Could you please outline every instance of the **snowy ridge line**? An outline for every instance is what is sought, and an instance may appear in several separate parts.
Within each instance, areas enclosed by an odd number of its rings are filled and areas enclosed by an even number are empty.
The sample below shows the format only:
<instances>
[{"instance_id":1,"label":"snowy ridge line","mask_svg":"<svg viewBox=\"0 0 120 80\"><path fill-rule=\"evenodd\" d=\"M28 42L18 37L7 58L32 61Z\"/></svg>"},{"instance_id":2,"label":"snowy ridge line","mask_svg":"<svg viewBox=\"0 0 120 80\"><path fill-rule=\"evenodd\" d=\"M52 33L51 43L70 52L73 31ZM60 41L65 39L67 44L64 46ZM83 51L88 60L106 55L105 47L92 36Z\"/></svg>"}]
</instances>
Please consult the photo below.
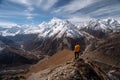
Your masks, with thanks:
<instances>
[{"instance_id":1,"label":"snowy ridge line","mask_svg":"<svg viewBox=\"0 0 120 80\"><path fill-rule=\"evenodd\" d=\"M40 24L36 26L28 25L15 25L11 27L7 28L3 27L0 27L0 35L5 36L14 36L20 34L39 34L39 37L50 37L56 35L54 34L59 34L55 37L59 37L58 38L62 36L64 35L62 34L66 34L66 36L71 37L81 37L78 35L82 35L80 31L78 30L85 28L95 30L100 30L106 33L107 32L120 32L120 22L116 20L112 19L108 19L100 20L101 19L96 20L92 20L88 22L83 25L76 26L70 22L66 20L62 20L57 18L54 18L52 19L48 22L43 22Z\"/></svg>"}]
</instances>

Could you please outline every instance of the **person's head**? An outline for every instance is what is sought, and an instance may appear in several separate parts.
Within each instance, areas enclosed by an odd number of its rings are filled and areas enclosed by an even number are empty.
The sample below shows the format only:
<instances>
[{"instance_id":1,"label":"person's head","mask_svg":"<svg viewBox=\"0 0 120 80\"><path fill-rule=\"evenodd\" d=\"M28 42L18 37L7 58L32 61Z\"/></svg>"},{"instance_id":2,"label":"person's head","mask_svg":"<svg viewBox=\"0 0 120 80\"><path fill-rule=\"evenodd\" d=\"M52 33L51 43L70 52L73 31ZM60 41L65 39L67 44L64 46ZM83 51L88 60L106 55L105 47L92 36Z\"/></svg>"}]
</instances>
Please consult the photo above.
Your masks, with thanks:
<instances>
[{"instance_id":1,"label":"person's head","mask_svg":"<svg viewBox=\"0 0 120 80\"><path fill-rule=\"evenodd\" d=\"M76 42L76 45L80 44L78 43L80 42Z\"/></svg>"}]
</instances>

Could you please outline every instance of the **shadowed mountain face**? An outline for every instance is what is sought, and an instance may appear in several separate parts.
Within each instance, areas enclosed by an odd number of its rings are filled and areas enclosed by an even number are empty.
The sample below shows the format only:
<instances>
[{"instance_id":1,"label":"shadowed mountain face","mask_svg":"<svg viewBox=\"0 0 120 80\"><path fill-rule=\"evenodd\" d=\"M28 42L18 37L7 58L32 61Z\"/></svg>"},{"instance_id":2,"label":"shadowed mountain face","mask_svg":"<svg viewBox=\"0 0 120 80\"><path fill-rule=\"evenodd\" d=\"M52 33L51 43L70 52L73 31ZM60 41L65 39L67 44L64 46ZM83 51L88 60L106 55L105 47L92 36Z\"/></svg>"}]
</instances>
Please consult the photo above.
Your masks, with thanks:
<instances>
[{"instance_id":1,"label":"shadowed mountain face","mask_svg":"<svg viewBox=\"0 0 120 80\"><path fill-rule=\"evenodd\" d=\"M120 53L119 55L120 51L120 33L112 33L108 35L101 39L97 40L88 46L88 49L87 47L85 51L87 52L84 54L84 55L89 58L95 60L93 59L98 60L100 59L101 62L105 62L104 59L108 58L108 62L110 58L111 62L112 60L111 64L114 60L115 61L119 62L120 60ZM102 58L103 56L103 60ZM120 66L119 64L118 66Z\"/></svg>"},{"instance_id":2,"label":"shadowed mountain face","mask_svg":"<svg viewBox=\"0 0 120 80\"><path fill-rule=\"evenodd\" d=\"M30 54L29 52L25 51L22 49L21 50L19 44L18 44L15 42L7 38L1 36L0 39L0 79L2 75L3 76L17 74L23 72L23 73L27 71L31 64L35 63L39 60L43 58L43 56L39 56L39 57L34 54ZM2 80L1 78L0 80Z\"/></svg>"},{"instance_id":3,"label":"shadowed mountain face","mask_svg":"<svg viewBox=\"0 0 120 80\"><path fill-rule=\"evenodd\" d=\"M16 42L20 43L20 42L24 43L25 42L30 41L37 37L38 34L17 34L19 35L11 36L7 36L5 37Z\"/></svg>"},{"instance_id":4,"label":"shadowed mountain face","mask_svg":"<svg viewBox=\"0 0 120 80\"><path fill-rule=\"evenodd\" d=\"M106 33L100 30L95 30L84 28L80 30L83 31L84 31L90 34L90 35L94 35L93 36L98 38L102 38L106 35L108 35Z\"/></svg>"},{"instance_id":5,"label":"shadowed mountain face","mask_svg":"<svg viewBox=\"0 0 120 80\"><path fill-rule=\"evenodd\" d=\"M84 54L82 56L83 58L89 61L91 61L101 67L106 73L110 73L113 74L118 77L120 76L120 34L119 32L117 33L112 33L99 40L96 41L87 47Z\"/></svg>"},{"instance_id":6,"label":"shadowed mountain face","mask_svg":"<svg viewBox=\"0 0 120 80\"><path fill-rule=\"evenodd\" d=\"M16 63L20 61L21 62L25 61L23 60L28 60L22 57L18 55L20 54L15 54L17 53L7 48L19 49L20 47L17 43L7 38L0 36L0 65L5 64L11 64ZM21 61L22 59L23 61ZM20 60L20 58L21 58L21 59Z\"/></svg>"},{"instance_id":7,"label":"shadowed mountain face","mask_svg":"<svg viewBox=\"0 0 120 80\"><path fill-rule=\"evenodd\" d=\"M12 65L10 64L14 65L17 64L15 65L19 64L23 64L27 63L25 64L29 63L28 64L32 62L26 58L21 56L22 55L16 54L16 53L11 51L6 48L6 49L1 52L0 55L0 64L2 65L7 64L8 65Z\"/></svg>"},{"instance_id":8,"label":"shadowed mountain face","mask_svg":"<svg viewBox=\"0 0 120 80\"><path fill-rule=\"evenodd\" d=\"M18 64L22 64L20 65L25 64L31 64L38 60L38 59L35 55L31 54L30 54L27 52L22 51L22 50L10 47L7 47L1 51L0 54L0 62L1 66L3 64L13 64L11 65Z\"/></svg>"},{"instance_id":9,"label":"shadowed mountain face","mask_svg":"<svg viewBox=\"0 0 120 80\"><path fill-rule=\"evenodd\" d=\"M0 36L0 62L1 66L3 64L17 64L21 63L19 64L24 63L32 63L34 60L32 62L32 58L35 58L35 56L31 54L27 54L29 53L25 51L21 49L20 50L20 45L18 44L14 41L12 41L12 40L5 37ZM31 57L28 56L32 55L31 56ZM31 58L31 62L30 60ZM36 58L37 60L37 57Z\"/></svg>"},{"instance_id":10,"label":"shadowed mountain face","mask_svg":"<svg viewBox=\"0 0 120 80\"><path fill-rule=\"evenodd\" d=\"M20 45L18 44L14 41L8 38L1 36L0 37L0 42L4 44L4 46L9 46L13 47L20 48ZM2 46L1 44L0 46Z\"/></svg>"},{"instance_id":11,"label":"shadowed mountain face","mask_svg":"<svg viewBox=\"0 0 120 80\"><path fill-rule=\"evenodd\" d=\"M55 53L64 49L68 49L73 50L74 48L74 44L75 46L76 42L80 42L79 43L82 47L81 46L81 50L84 50L85 49L85 45L84 38L83 37L79 38L75 38L75 39L67 37L65 38L64 36L63 38L59 38L55 39L51 38L39 39L41 40L37 39L35 40L31 43L26 46L29 46L25 48L28 50L35 51L39 51L40 50L47 55L53 55Z\"/></svg>"},{"instance_id":12,"label":"shadowed mountain face","mask_svg":"<svg viewBox=\"0 0 120 80\"><path fill-rule=\"evenodd\" d=\"M21 74L21 73L25 73L29 70L30 66L34 64L45 57L41 56L37 57L36 55L32 54L29 53L22 50L11 47L7 47L3 49L0 53L0 80L5 80L7 79L4 78L9 78L9 76L14 77L14 75ZM16 76L15 79L12 78L8 79L7 80L16 80Z\"/></svg>"}]
</instances>

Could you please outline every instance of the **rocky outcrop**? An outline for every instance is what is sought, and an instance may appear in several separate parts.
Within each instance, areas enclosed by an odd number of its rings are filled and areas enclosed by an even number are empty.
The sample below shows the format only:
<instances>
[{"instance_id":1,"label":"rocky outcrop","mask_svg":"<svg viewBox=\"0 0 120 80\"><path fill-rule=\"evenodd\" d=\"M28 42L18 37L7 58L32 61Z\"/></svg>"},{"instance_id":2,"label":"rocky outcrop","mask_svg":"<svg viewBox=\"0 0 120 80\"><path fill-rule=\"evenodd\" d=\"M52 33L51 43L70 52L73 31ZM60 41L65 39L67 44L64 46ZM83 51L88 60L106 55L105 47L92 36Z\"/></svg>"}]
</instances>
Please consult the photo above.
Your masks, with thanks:
<instances>
[{"instance_id":1,"label":"rocky outcrop","mask_svg":"<svg viewBox=\"0 0 120 80\"><path fill-rule=\"evenodd\" d=\"M73 62L68 62L65 64L60 65L52 69L49 69L49 68L39 72L35 74L34 74L27 79L28 80L110 80L106 74L106 73L99 69L98 67L91 63L86 62L82 59L78 59L77 61Z\"/></svg>"}]
</instances>

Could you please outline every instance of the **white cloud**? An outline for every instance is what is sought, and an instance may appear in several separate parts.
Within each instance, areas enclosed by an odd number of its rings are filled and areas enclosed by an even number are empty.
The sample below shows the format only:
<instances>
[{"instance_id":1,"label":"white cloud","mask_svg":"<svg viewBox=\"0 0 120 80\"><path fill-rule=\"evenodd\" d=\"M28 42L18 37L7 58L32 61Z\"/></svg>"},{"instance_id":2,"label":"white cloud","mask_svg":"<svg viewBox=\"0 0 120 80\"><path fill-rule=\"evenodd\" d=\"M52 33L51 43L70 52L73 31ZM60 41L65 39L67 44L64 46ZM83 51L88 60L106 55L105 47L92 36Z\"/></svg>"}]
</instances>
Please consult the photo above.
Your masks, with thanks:
<instances>
[{"instance_id":1,"label":"white cloud","mask_svg":"<svg viewBox=\"0 0 120 80\"><path fill-rule=\"evenodd\" d=\"M15 3L21 4L26 6L26 8L22 13L23 16L23 12L26 17L26 19L30 20L28 19L33 19L35 15L34 11L35 7L42 8L43 10L47 10L51 8L58 0L9 0ZM20 13L19 13L17 14L22 14ZM13 14L14 14L14 13L13 12Z\"/></svg>"},{"instance_id":2,"label":"white cloud","mask_svg":"<svg viewBox=\"0 0 120 80\"><path fill-rule=\"evenodd\" d=\"M26 12L22 11L23 12L17 11L12 11L6 10L2 10L0 13L0 18L16 18L14 17L18 18L16 16L22 17L26 15Z\"/></svg>"},{"instance_id":3,"label":"white cloud","mask_svg":"<svg viewBox=\"0 0 120 80\"><path fill-rule=\"evenodd\" d=\"M75 16L68 16L70 17L66 19L72 22L72 23L79 24L87 22L91 20L91 19L95 19L93 18L92 18L89 16L77 16L73 15Z\"/></svg>"},{"instance_id":4,"label":"white cloud","mask_svg":"<svg viewBox=\"0 0 120 80\"><path fill-rule=\"evenodd\" d=\"M97 0L75 0L73 1L67 5L63 6L59 8L54 11L56 13L60 12L64 12L67 13L65 12L71 13L81 9L89 5L98 1L100 0L95 1Z\"/></svg>"},{"instance_id":5,"label":"white cloud","mask_svg":"<svg viewBox=\"0 0 120 80\"><path fill-rule=\"evenodd\" d=\"M30 6L26 9L29 11L33 11L35 9L31 6Z\"/></svg>"},{"instance_id":6,"label":"white cloud","mask_svg":"<svg viewBox=\"0 0 120 80\"><path fill-rule=\"evenodd\" d=\"M27 6L31 5L30 0L9 0L15 3L22 4Z\"/></svg>"},{"instance_id":7,"label":"white cloud","mask_svg":"<svg viewBox=\"0 0 120 80\"><path fill-rule=\"evenodd\" d=\"M31 19L33 19L33 15L31 13L27 13L26 16L28 20Z\"/></svg>"},{"instance_id":8,"label":"white cloud","mask_svg":"<svg viewBox=\"0 0 120 80\"><path fill-rule=\"evenodd\" d=\"M0 21L0 27L9 27L17 25L16 23L7 21Z\"/></svg>"},{"instance_id":9,"label":"white cloud","mask_svg":"<svg viewBox=\"0 0 120 80\"><path fill-rule=\"evenodd\" d=\"M45 10L47 10L51 8L58 0L9 0L15 3L22 4L28 7L30 7L27 9L33 10L34 6L36 6ZM33 8L30 8L31 6Z\"/></svg>"},{"instance_id":10,"label":"white cloud","mask_svg":"<svg viewBox=\"0 0 120 80\"><path fill-rule=\"evenodd\" d=\"M81 14L81 12L80 12L77 14L70 14L73 13L83 8L88 7L88 6L93 4L97 2L101 2L101 0L74 0L72 1L68 4L67 4L64 6L58 8L53 11L52 14L56 14L56 16L61 16L65 18L74 23L80 23L88 21L92 19L95 19L94 16L101 15L103 15L107 13L111 14L116 14L116 11L120 11L119 4L115 5L117 4L107 6L96 10L88 13L89 14ZM113 16L115 17L116 15ZM102 5L101 3L100 5ZM91 6L90 8L92 8Z\"/></svg>"},{"instance_id":11,"label":"white cloud","mask_svg":"<svg viewBox=\"0 0 120 80\"><path fill-rule=\"evenodd\" d=\"M90 5L96 2L95 0L75 0L70 3L66 5L54 10L52 13L55 14L60 15L58 16L63 15L61 16L68 20L72 22L72 23L79 24L86 22L92 19L95 19L89 16L91 15L84 15L80 13L78 14L70 14L75 12L76 12L76 11L88 6L89 5ZM100 0L96 0L98 1Z\"/></svg>"},{"instance_id":12,"label":"white cloud","mask_svg":"<svg viewBox=\"0 0 120 80\"><path fill-rule=\"evenodd\" d=\"M21 12L19 11L12 11L6 10L2 10L0 13L0 18L17 18L22 19L20 18L25 18L29 20L30 19L32 19L36 16L41 14L34 13L28 10L25 10Z\"/></svg>"},{"instance_id":13,"label":"white cloud","mask_svg":"<svg viewBox=\"0 0 120 80\"><path fill-rule=\"evenodd\" d=\"M108 13L111 14L117 12L115 11L120 11L119 5L110 5L112 6L107 6L103 8L101 8L97 10L90 13L88 14L93 15L100 15ZM113 16L115 16L114 14ZM108 14L108 16L109 16L109 15Z\"/></svg>"},{"instance_id":14,"label":"white cloud","mask_svg":"<svg viewBox=\"0 0 120 80\"><path fill-rule=\"evenodd\" d=\"M35 9L31 6L30 6L25 10L24 10L26 18L29 20L34 18L34 13L32 11Z\"/></svg>"},{"instance_id":15,"label":"white cloud","mask_svg":"<svg viewBox=\"0 0 120 80\"><path fill-rule=\"evenodd\" d=\"M0 15L0 18L10 18L12 16L6 15Z\"/></svg>"},{"instance_id":16,"label":"white cloud","mask_svg":"<svg viewBox=\"0 0 120 80\"><path fill-rule=\"evenodd\" d=\"M33 19L33 17L31 16L27 16L28 21L29 20Z\"/></svg>"},{"instance_id":17,"label":"white cloud","mask_svg":"<svg viewBox=\"0 0 120 80\"><path fill-rule=\"evenodd\" d=\"M44 6L43 4L43 8L46 10L47 10L53 6L58 0L47 0L47 2L46 2Z\"/></svg>"},{"instance_id":18,"label":"white cloud","mask_svg":"<svg viewBox=\"0 0 120 80\"><path fill-rule=\"evenodd\" d=\"M0 11L0 16L8 16L12 17L19 16L27 16L25 15L29 12L25 11L21 11L23 12L17 11L11 11L5 10L1 12Z\"/></svg>"}]
</instances>

